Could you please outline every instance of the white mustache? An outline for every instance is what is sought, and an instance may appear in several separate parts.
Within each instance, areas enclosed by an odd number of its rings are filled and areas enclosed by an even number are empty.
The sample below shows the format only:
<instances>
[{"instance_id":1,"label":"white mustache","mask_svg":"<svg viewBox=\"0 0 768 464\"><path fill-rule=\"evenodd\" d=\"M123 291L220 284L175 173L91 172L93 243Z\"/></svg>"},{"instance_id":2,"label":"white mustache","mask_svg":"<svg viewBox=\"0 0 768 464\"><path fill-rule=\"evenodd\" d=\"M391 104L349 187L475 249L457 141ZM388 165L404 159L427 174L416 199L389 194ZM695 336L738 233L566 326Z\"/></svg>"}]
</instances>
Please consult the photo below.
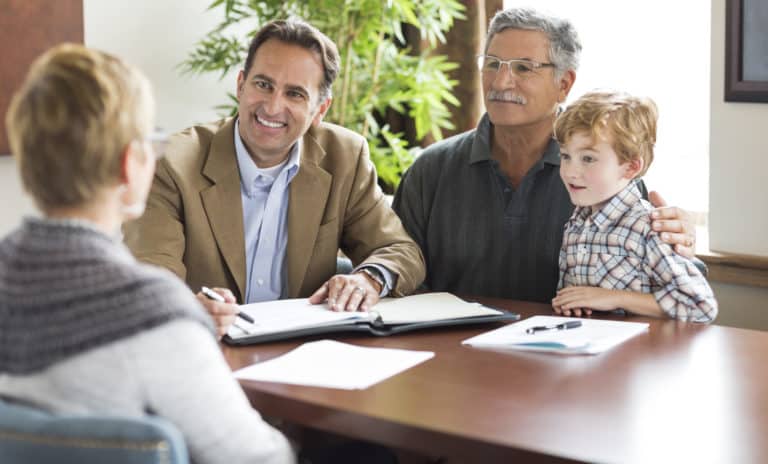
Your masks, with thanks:
<instances>
[{"instance_id":1,"label":"white mustache","mask_svg":"<svg viewBox=\"0 0 768 464\"><path fill-rule=\"evenodd\" d=\"M490 90L488 93L487 100L492 101L510 102L523 105L527 103L525 98L523 96L514 94L511 90L499 91L494 90Z\"/></svg>"}]
</instances>

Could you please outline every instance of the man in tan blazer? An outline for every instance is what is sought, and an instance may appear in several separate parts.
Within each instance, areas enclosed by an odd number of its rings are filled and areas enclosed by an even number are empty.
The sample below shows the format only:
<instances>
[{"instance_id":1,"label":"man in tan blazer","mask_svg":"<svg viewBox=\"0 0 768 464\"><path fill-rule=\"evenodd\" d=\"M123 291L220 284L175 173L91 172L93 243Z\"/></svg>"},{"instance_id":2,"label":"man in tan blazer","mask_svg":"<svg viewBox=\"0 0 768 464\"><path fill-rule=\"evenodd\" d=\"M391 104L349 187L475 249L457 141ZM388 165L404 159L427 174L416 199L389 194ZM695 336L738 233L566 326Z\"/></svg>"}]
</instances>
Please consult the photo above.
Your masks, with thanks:
<instances>
[{"instance_id":1,"label":"man in tan blazer","mask_svg":"<svg viewBox=\"0 0 768 464\"><path fill-rule=\"evenodd\" d=\"M216 321L220 334L233 322L236 312L235 302L257 301L270 294L277 298L310 297L313 303L325 301L335 310L367 310L386 294L398 296L412 292L425 277L424 261L418 246L410 239L378 187L365 138L341 127L321 122L331 102L330 87L339 69L336 46L315 28L300 20L270 22L253 38L244 70L238 76L239 117L194 127L173 136L157 169L146 212L141 219L125 227L126 242L139 259L171 269L197 291L202 286L212 287L226 299L223 304L198 295ZM335 275L338 249L342 249L357 267L350 275ZM259 184L251 197L249 182ZM261 285L274 287L272 293L262 291ZM275 183L261 184L265 178Z\"/></svg>"}]
</instances>

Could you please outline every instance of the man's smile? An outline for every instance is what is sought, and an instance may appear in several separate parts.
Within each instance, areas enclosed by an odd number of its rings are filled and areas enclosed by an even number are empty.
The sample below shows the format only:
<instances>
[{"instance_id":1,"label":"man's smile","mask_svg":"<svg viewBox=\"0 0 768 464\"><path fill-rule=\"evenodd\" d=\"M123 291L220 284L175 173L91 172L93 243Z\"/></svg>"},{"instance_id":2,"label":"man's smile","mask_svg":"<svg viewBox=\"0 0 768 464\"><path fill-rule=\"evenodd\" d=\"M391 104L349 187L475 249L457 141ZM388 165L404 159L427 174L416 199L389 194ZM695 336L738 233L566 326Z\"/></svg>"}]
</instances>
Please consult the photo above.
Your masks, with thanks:
<instances>
[{"instance_id":1,"label":"man's smile","mask_svg":"<svg viewBox=\"0 0 768 464\"><path fill-rule=\"evenodd\" d=\"M495 102L513 103L516 104L524 105L527 103L524 97L509 90L503 91L493 90L489 90L487 97L488 101Z\"/></svg>"},{"instance_id":2,"label":"man's smile","mask_svg":"<svg viewBox=\"0 0 768 464\"><path fill-rule=\"evenodd\" d=\"M255 118L258 123L269 128L277 129L285 127L288 125L284 122L271 120L256 115Z\"/></svg>"}]
</instances>

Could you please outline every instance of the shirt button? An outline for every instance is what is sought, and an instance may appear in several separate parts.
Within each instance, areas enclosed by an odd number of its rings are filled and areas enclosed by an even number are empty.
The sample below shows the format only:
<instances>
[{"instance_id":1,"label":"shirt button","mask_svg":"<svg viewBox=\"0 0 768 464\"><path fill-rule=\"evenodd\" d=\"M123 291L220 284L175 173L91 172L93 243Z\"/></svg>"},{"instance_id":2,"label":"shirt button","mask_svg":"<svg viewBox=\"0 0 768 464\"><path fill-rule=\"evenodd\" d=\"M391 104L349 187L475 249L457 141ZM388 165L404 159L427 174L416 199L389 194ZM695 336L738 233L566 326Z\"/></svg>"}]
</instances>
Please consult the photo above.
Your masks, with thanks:
<instances>
[{"instance_id":1,"label":"shirt button","mask_svg":"<svg viewBox=\"0 0 768 464\"><path fill-rule=\"evenodd\" d=\"M257 278L257 283L260 287L261 286L264 284L264 280L260 278L258 280Z\"/></svg>"}]
</instances>

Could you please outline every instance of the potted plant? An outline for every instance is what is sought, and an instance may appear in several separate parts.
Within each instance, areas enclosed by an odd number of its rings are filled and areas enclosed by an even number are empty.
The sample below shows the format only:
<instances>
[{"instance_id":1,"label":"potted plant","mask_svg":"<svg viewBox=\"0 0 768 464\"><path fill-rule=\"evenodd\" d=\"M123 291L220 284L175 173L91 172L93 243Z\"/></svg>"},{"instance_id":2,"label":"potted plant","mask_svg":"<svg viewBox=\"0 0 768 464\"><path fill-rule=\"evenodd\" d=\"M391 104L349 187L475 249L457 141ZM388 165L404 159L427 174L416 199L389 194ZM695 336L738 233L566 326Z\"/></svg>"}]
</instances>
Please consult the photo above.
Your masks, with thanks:
<instances>
[{"instance_id":1,"label":"potted plant","mask_svg":"<svg viewBox=\"0 0 768 464\"><path fill-rule=\"evenodd\" d=\"M442 139L442 129L454 129L448 104L459 106L459 101L451 94L456 82L447 76L447 72L457 67L443 56L430 53L437 44L445 41L444 33L450 29L455 19L463 18L464 5L455 0L215 0L208 9L224 9L224 20L198 42L181 66L182 72L196 74L214 72L223 76L242 65L251 36L266 22L273 19L298 16L312 23L337 43L342 62L342 70L333 87L334 101L325 119L362 134L367 140L384 191L393 192L403 174L420 150L418 143L428 136L435 140ZM392 111L410 117L415 128L413 140L406 140L402 132L391 131L385 116ZM416 47L408 44L404 31L408 25L421 33ZM237 104L236 97L230 93L228 102L218 108L234 114ZM238 34L232 30L243 30L243 25L250 25L247 37Z\"/></svg>"}]
</instances>

